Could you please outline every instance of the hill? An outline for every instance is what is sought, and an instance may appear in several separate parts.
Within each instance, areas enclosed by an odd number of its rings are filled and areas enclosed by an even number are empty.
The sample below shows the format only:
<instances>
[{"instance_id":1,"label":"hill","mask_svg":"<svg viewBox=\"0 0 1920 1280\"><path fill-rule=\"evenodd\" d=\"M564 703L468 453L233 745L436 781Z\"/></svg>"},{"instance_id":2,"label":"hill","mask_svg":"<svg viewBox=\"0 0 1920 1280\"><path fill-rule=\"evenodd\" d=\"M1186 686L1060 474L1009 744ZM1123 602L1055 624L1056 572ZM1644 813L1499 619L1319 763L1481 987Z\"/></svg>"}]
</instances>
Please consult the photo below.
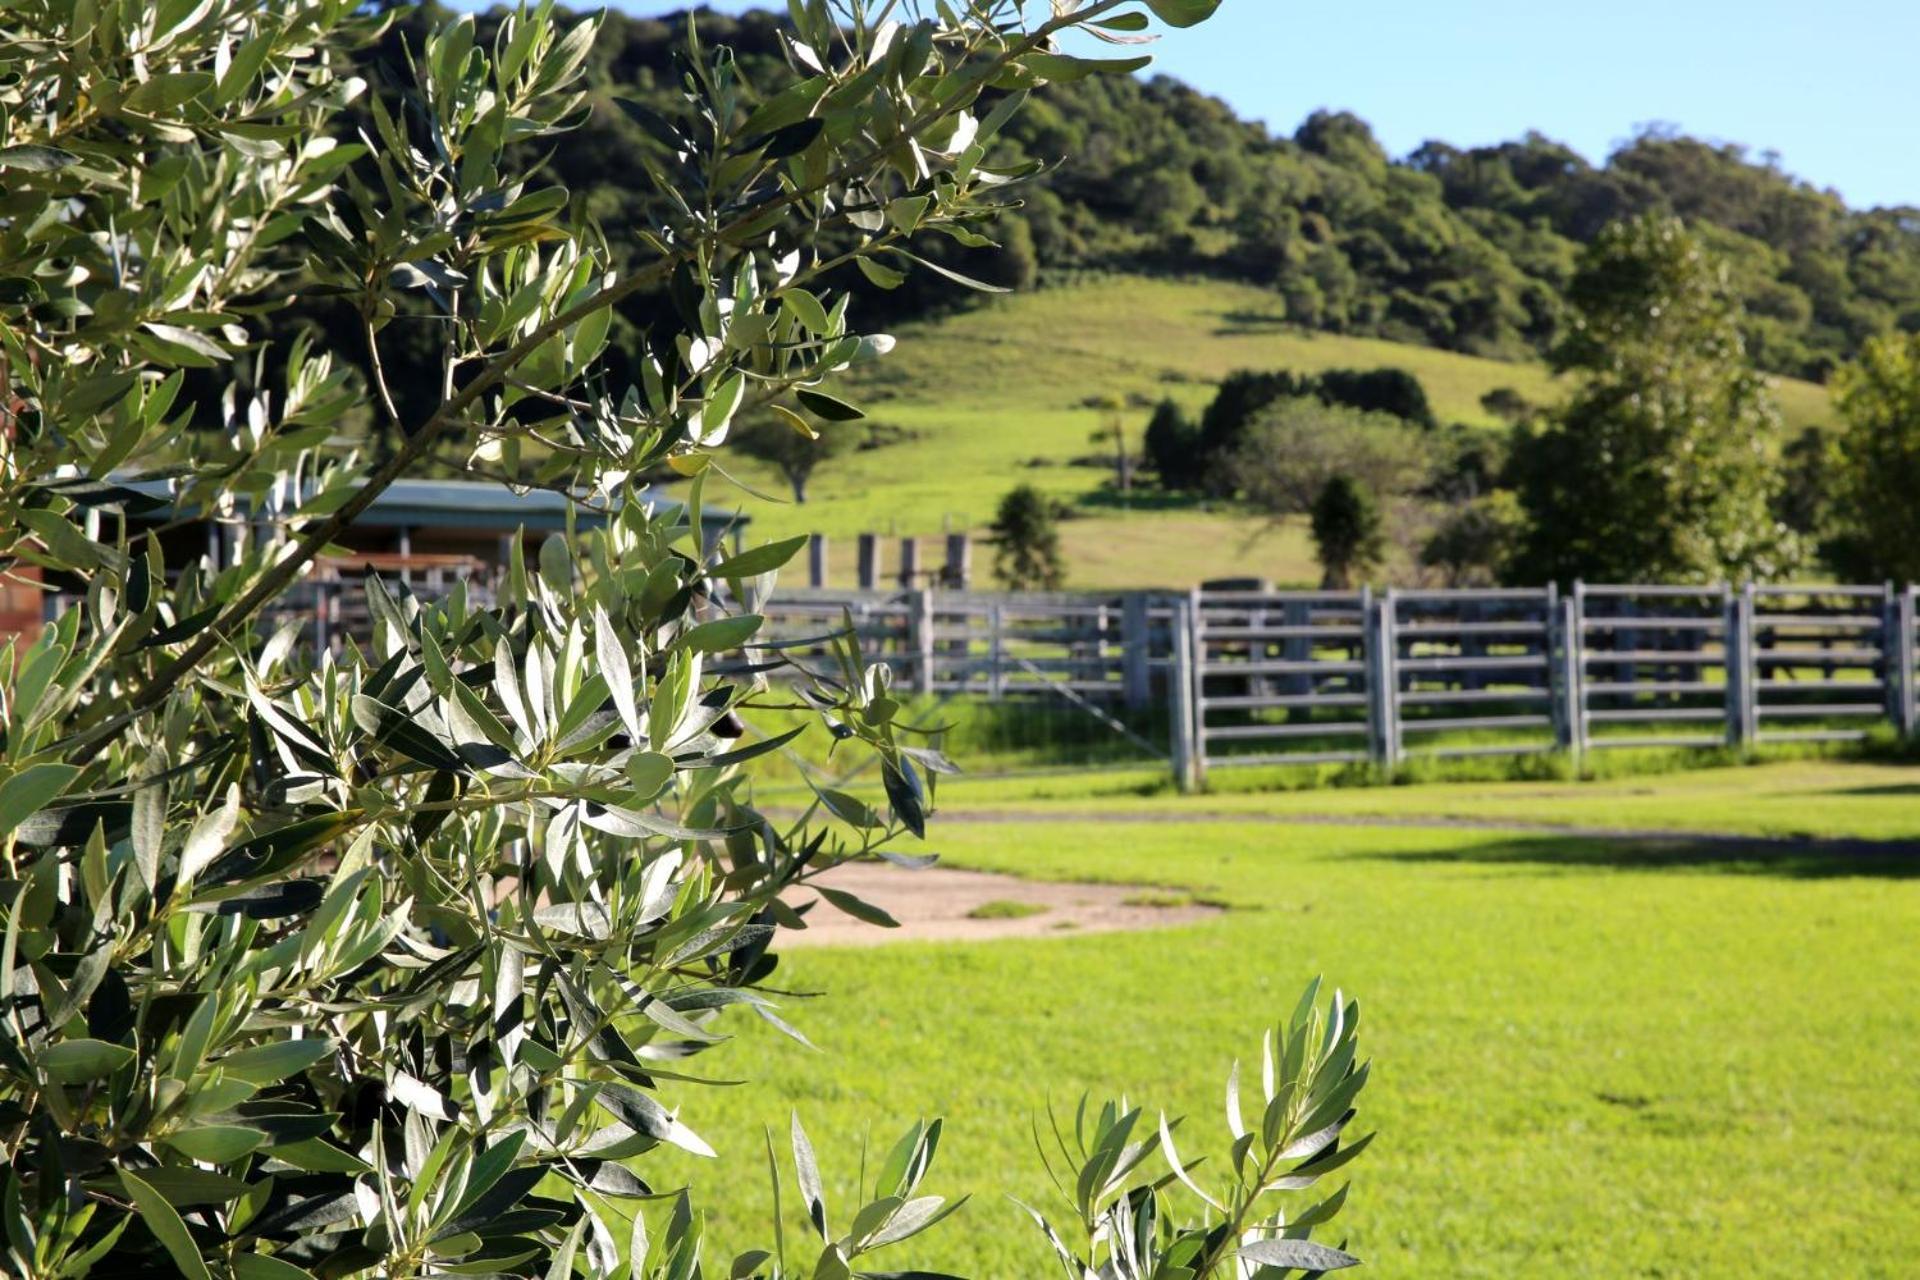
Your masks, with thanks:
<instances>
[{"instance_id":1,"label":"hill","mask_svg":"<svg viewBox=\"0 0 1920 1280\"><path fill-rule=\"evenodd\" d=\"M1466 150L1436 140L1399 159L1388 155L1363 119L1348 113L1315 113L1288 136L1277 135L1196 88L1164 77L1103 77L1046 86L1000 135L995 165L1041 164L1047 171L1024 190L1025 206L998 225L999 248L967 248L923 234L914 249L993 282L1022 287L1087 272L1215 277L1255 286L1268 296L1256 310L1310 328L1508 359L1537 358L1562 336L1567 319L1564 291L1581 249L1612 221L1649 211L1685 217L1724 260L1746 312L1746 344L1760 368L1818 381L1875 333L1920 326L1920 210L1855 208L1739 148L1650 128L1597 163L1542 135ZM735 17L703 10L650 19L608 12L588 65L595 111L545 165L603 225L616 255L646 256L641 231L661 224L672 198L649 185L647 154L656 145L612 100L634 98L671 117L685 108L673 59L695 25L703 43L731 48L750 106L793 80L780 46L784 15L756 11ZM865 312L905 321L969 301L955 286L923 271L896 292L880 291L851 269L838 284L861 296ZM375 85L444 11L432 2L407 9L364 68ZM627 323L644 330L653 301L637 297L623 309ZM502 9L479 18L479 37L487 41Z\"/></svg>"},{"instance_id":2,"label":"hill","mask_svg":"<svg viewBox=\"0 0 1920 1280\"><path fill-rule=\"evenodd\" d=\"M1391 157L1359 116L1321 111L1280 136L1195 87L1160 77L1102 77L1047 86L1007 127L994 161L1051 166L1026 192L1026 207L996 231L1004 250L968 249L922 236L916 247L1001 283L1024 284L1068 271L1210 275L1265 288L1290 321L1306 327L1390 338L1479 355L1521 359L1545 352L1562 334L1567 316L1563 294L1579 253L1608 223L1643 212L1673 213L1689 220L1724 259L1746 307L1748 348L1763 369L1818 380L1875 332L1920 326L1920 216L1912 209L1857 209L1737 147L1650 127L1598 162L1537 133L1493 146L1463 149L1432 140L1405 157ZM642 133L604 98L592 121L553 157L555 175L589 197L617 240L661 202L646 185ZM593 58L599 92L639 97L670 115L681 106L671 56L687 41L687 14L650 19L609 14ZM791 79L779 45L784 14L696 14L701 41L729 45L755 94L769 95ZM918 278L897 294L876 293L851 272L847 285L903 317L957 301L952 288L935 278Z\"/></svg>"},{"instance_id":3,"label":"hill","mask_svg":"<svg viewBox=\"0 0 1920 1280\"><path fill-rule=\"evenodd\" d=\"M735 457L726 466L761 496L713 485L714 500L743 502L754 515L756 537L818 531L829 535L837 579L851 582L855 534L931 536L948 529L982 531L1004 491L1030 482L1066 503L1078 516L1061 524L1072 586L1183 586L1223 572L1223 559L1240 572L1300 583L1316 577L1310 546L1297 524L1275 528L1232 507L1140 491L1124 510L1107 488L1113 474L1088 438L1112 413L1085 403L1104 396L1133 404L1119 411L1128 439L1137 445L1152 403L1169 395L1196 413L1212 396L1214 382L1235 369L1403 368L1420 378L1440 420L1496 427L1478 401L1487 391L1506 386L1537 402L1560 394L1544 365L1494 360L1376 339L1303 331L1280 320L1272 294L1252 286L1214 281L1106 277L994 299L968 311L900 327L897 351L849 384L875 421L903 430L902 442L834 459L816 473L805 505L766 501L786 491L774 471ZM1778 389L1789 424L1822 419L1827 393L1813 384L1781 380Z\"/></svg>"},{"instance_id":4,"label":"hill","mask_svg":"<svg viewBox=\"0 0 1920 1280\"><path fill-rule=\"evenodd\" d=\"M906 341L855 390L900 442L829 462L802 507L754 501L760 531L918 534L984 526L1005 490L1032 481L1078 513L1062 532L1078 585L1180 585L1233 566L1291 582L1314 576L1302 531L1147 493L1124 508L1109 494L1089 436L1108 421L1090 402L1119 397L1123 429L1137 442L1152 401L1169 394L1196 410L1229 370L1401 367L1418 376L1442 421L1489 424L1478 397L1505 386L1536 402L1554 397L1540 359L1566 328L1565 288L1583 248L1612 220L1649 210L1683 215L1721 258L1744 305L1747 350L1763 369L1818 380L1875 332L1920 325L1920 217L1911 210L1856 210L1734 147L1648 131L1597 164L1540 135L1474 150L1434 142L1396 160L1354 115L1315 114L1288 137L1238 117L1228 105L1170 78L1113 77L1047 86L1003 133L995 162L1048 165L985 249L918 236L916 253L1020 292L985 304L927 270L890 291L849 270L838 280L866 324L880 319ZM789 83L778 15L701 13L652 19L609 12L589 62L594 112L543 165L602 226L619 267L645 261L648 229L668 223L669 196L649 186L650 137L613 100L634 99L670 116L685 108L672 58L696 24L704 43L730 46L750 104ZM386 360L404 418L424 418L441 395L430 328L398 332ZM376 86L441 12L431 3L406 9L364 68ZM624 302L614 330L616 376L671 300L645 291ZM1781 383L1790 422L1823 417L1825 394L1811 382ZM773 471L735 458L739 479L768 494L785 491ZM329 323L325 300L288 310L283 323ZM479 39L490 39L500 11L479 17ZM829 255L840 245L829 228L818 247ZM850 575L852 549L834 557Z\"/></svg>"}]
</instances>

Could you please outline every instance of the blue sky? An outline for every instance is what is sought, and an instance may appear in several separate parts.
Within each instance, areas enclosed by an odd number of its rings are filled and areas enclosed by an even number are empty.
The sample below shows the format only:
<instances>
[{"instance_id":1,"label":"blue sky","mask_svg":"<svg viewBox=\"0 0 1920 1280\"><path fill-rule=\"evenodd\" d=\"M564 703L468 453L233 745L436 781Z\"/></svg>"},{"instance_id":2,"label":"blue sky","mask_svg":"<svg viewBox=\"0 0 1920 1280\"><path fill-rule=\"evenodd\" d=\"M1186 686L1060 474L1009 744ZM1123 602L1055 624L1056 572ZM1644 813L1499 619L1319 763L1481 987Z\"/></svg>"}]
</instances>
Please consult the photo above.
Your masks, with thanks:
<instances>
[{"instance_id":1,"label":"blue sky","mask_svg":"<svg viewBox=\"0 0 1920 1280\"><path fill-rule=\"evenodd\" d=\"M1241 112L1286 133L1316 107L1346 108L1367 119L1393 155L1401 155L1430 138L1465 146L1511 139L1534 127L1598 160L1644 122L1669 122L1700 136L1778 152L1784 168L1859 205L1920 203L1920 3L1905 0L1623 0L1599 6L1559 0L1364 0L1348 3L1227 0L1211 23L1168 35L1156 48L1156 67L1227 99ZM686 8L687 3L623 0L628 12L653 15ZM712 7L732 11L774 5L721 0Z\"/></svg>"}]
</instances>

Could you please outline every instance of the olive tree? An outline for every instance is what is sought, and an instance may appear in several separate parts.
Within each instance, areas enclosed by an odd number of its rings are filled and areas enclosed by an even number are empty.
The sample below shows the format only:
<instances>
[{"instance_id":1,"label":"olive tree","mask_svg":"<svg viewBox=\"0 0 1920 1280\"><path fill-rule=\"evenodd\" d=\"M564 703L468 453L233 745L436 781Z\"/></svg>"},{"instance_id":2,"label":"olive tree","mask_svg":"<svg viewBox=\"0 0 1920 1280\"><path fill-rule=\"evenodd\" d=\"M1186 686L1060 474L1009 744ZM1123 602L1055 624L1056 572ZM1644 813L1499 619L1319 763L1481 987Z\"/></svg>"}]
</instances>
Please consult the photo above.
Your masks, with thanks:
<instances>
[{"instance_id":1,"label":"olive tree","mask_svg":"<svg viewBox=\"0 0 1920 1280\"><path fill-rule=\"evenodd\" d=\"M9 1274L224 1277L503 1275L851 1277L953 1207L921 1192L940 1124L913 1127L883 1163L860 1212L829 1233L810 1144L796 1123L791 1160L816 1243L703 1263L700 1218L684 1195L643 1212L649 1150L713 1151L661 1091L695 1097L722 1018L756 1015L786 1030L772 984L775 933L806 924L788 891L813 884L825 905L885 924L884 911L815 881L847 859L924 860L889 846L924 833L943 759L898 723L887 671L837 636L829 659L803 667L758 639L757 607L799 539L717 557L702 539L700 482L737 416L751 409L846 418L829 379L892 344L858 330L827 278L849 264L884 282L920 261L914 236L975 238L1024 173L991 163L991 139L1033 86L1139 64L1064 55L1056 37L1077 29L1122 41L1205 18L1218 0L1061 1L1031 25L1005 0L901 8L792 0L784 87L745 84L725 48L688 47L679 111L621 104L652 137L647 176L674 204L631 268L616 272L602 233L536 165L590 109L579 80L596 28L543 5L506 15L488 42L461 16L411 50L411 79L370 91L349 60L382 21L354 0L26 0L7 9L0 46L0 551L11 583L66 587L75 600L39 633L8 645L0 763L0 1233ZM576 529L513 561L495 600L456 585L440 600L370 580L371 637L330 653L273 608L395 480L431 466L567 495ZM881 791L866 798L822 786L799 815L756 808L752 763L804 731L878 758ZM439 403L406 412L382 373L381 352L403 327L424 327L439 350ZM169 562L147 504L157 481L170 515L224 525L231 556ZM268 321L300 293L343 301L360 330L272 339ZM605 357L616 306L649 317L633 385L613 385ZM665 465L693 481L684 506L649 507L635 481ZM375 462L344 427L368 401L395 447ZM753 730L755 708L801 706L815 723L772 736ZM335 357L349 342L371 357L364 386Z\"/></svg>"}]
</instances>

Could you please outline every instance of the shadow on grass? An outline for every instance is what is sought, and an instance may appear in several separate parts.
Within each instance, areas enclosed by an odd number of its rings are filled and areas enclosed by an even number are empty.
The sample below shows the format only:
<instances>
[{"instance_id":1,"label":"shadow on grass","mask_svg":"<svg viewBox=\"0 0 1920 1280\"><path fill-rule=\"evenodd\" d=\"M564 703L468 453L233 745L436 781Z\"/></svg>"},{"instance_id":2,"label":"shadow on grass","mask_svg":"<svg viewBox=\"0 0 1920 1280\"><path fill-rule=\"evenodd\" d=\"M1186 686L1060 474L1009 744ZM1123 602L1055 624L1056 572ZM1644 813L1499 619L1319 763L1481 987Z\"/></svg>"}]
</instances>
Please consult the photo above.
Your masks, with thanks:
<instances>
[{"instance_id":1,"label":"shadow on grass","mask_svg":"<svg viewBox=\"0 0 1920 1280\"><path fill-rule=\"evenodd\" d=\"M1221 323L1212 331L1212 335L1218 337L1245 336L1262 336L1293 331L1298 327L1289 325L1285 318L1284 311L1258 311L1241 309L1215 313Z\"/></svg>"},{"instance_id":2,"label":"shadow on grass","mask_svg":"<svg viewBox=\"0 0 1920 1280\"><path fill-rule=\"evenodd\" d=\"M1874 797L1920 797L1920 782L1911 784L1891 784L1846 788L1836 791L1813 792L1808 794L1827 795L1837 794Z\"/></svg>"},{"instance_id":3,"label":"shadow on grass","mask_svg":"<svg viewBox=\"0 0 1920 1280\"><path fill-rule=\"evenodd\" d=\"M1571 837L1544 835L1509 838L1462 848L1363 855L1373 861L1409 863L1474 863L1490 866L1534 866L1543 869L1581 869L1635 871L1681 871L1765 875L1805 879L1848 878L1920 879L1920 842L1837 839L1763 839L1732 837Z\"/></svg>"},{"instance_id":4,"label":"shadow on grass","mask_svg":"<svg viewBox=\"0 0 1920 1280\"><path fill-rule=\"evenodd\" d=\"M1129 495L1122 495L1109 485L1077 496L1073 499L1075 506L1089 511L1107 512L1116 511L1153 512L1176 511L1209 511L1205 500L1198 495L1184 491L1171 492L1140 483Z\"/></svg>"}]
</instances>

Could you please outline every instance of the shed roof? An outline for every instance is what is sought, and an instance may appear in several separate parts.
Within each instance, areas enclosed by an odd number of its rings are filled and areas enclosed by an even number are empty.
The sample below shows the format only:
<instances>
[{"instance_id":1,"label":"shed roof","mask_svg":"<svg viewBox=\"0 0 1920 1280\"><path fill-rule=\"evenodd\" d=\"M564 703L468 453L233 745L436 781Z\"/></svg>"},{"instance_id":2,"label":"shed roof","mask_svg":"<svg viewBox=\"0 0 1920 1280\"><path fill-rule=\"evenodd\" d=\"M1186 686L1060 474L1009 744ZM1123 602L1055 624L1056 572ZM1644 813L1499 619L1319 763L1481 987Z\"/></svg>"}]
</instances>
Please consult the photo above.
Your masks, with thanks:
<instances>
[{"instance_id":1,"label":"shed roof","mask_svg":"<svg viewBox=\"0 0 1920 1280\"><path fill-rule=\"evenodd\" d=\"M510 532L518 528L544 532L564 530L569 499L558 491L537 489L518 494L504 484L483 481L403 479L390 483L355 521L355 528L439 528ZM711 534L746 524L751 518L729 510L703 509L702 524ZM637 499L662 511L678 511L685 505L652 486L638 493ZM129 483L129 487L165 500L170 496L166 482L148 481ZM589 528L603 517L582 509L576 521Z\"/></svg>"}]
</instances>

